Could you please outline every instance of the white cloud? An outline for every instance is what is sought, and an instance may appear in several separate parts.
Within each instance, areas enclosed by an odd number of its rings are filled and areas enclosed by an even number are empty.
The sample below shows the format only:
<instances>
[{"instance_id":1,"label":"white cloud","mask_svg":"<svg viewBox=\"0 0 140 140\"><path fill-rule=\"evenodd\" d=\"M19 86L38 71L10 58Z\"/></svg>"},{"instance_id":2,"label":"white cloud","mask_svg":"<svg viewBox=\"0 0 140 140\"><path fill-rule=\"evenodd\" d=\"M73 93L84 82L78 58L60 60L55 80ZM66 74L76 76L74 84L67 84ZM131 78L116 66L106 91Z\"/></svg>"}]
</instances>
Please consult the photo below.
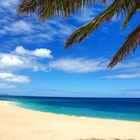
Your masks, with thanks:
<instances>
[{"instance_id":1,"label":"white cloud","mask_svg":"<svg viewBox=\"0 0 140 140\"><path fill-rule=\"evenodd\" d=\"M15 53L20 54L27 54L29 52L21 46L18 46L17 48L16 46Z\"/></svg>"},{"instance_id":2,"label":"white cloud","mask_svg":"<svg viewBox=\"0 0 140 140\"><path fill-rule=\"evenodd\" d=\"M140 78L140 72L139 74L135 73L137 74L133 73L129 73L131 74L116 74L103 77L109 79L114 79L114 78L118 79L122 79L135 78Z\"/></svg>"},{"instance_id":3,"label":"white cloud","mask_svg":"<svg viewBox=\"0 0 140 140\"><path fill-rule=\"evenodd\" d=\"M22 20L20 20L16 22L11 25L13 31L20 32L24 31L28 32L32 31L32 28L30 24Z\"/></svg>"},{"instance_id":4,"label":"white cloud","mask_svg":"<svg viewBox=\"0 0 140 140\"><path fill-rule=\"evenodd\" d=\"M16 50L9 52L11 53L0 53L0 81L9 82L22 83L26 83L30 82L30 81L29 77L17 74L16 73L22 70L40 71L46 71L48 70L48 66L47 65L42 63L42 60L43 59L50 58L52 58L51 51L46 49L40 48L42 49L36 49L31 51L29 50L24 49L24 48L20 46L15 49ZM38 59L38 58L42 58L42 59Z\"/></svg>"},{"instance_id":5,"label":"white cloud","mask_svg":"<svg viewBox=\"0 0 140 140\"><path fill-rule=\"evenodd\" d=\"M108 63L108 60L104 59L93 59L75 58L63 58L61 59L51 61L48 65L50 69L51 68L55 70L58 70L73 73L86 73L93 72L104 71L102 78L113 79L113 78L124 79L136 78L140 78L140 67L139 58L134 59L128 62L121 63L114 68L115 69L109 70L106 67Z\"/></svg>"},{"instance_id":6,"label":"white cloud","mask_svg":"<svg viewBox=\"0 0 140 140\"><path fill-rule=\"evenodd\" d=\"M52 58L51 51L46 49L41 48L40 49L36 49L31 53L35 56L40 57L46 58L44 57L48 58Z\"/></svg>"},{"instance_id":7,"label":"white cloud","mask_svg":"<svg viewBox=\"0 0 140 140\"><path fill-rule=\"evenodd\" d=\"M15 66L19 66L23 65L23 61L16 56L15 55L5 54L1 54L0 59L0 65L1 63L0 67L8 67Z\"/></svg>"},{"instance_id":8,"label":"white cloud","mask_svg":"<svg viewBox=\"0 0 140 140\"><path fill-rule=\"evenodd\" d=\"M19 20L15 20L16 11L18 2L18 0L6 0L6 2L2 2L2 6L0 3L0 19L1 17L0 24L3 26L1 27L0 28L0 34L4 36L7 36L7 41L3 43L6 44L9 42L9 45L12 41L12 44L17 45L17 36L15 35L19 35L18 38L19 39L21 43L30 42L37 43L55 41L64 41L67 35L70 35L74 29L74 26L67 23L66 23L62 17L58 17L52 18L46 22L45 22L42 24L36 20L36 18L32 17L34 18L24 20L24 18L23 18ZM3 20L3 15L5 15L5 17ZM11 14L11 11L15 11L13 12ZM37 40L37 42L34 41ZM10 9L8 8L11 7ZM2 9L2 13L1 11ZM9 13L10 11L10 15ZM17 19L19 19L18 17Z\"/></svg>"},{"instance_id":9,"label":"white cloud","mask_svg":"<svg viewBox=\"0 0 140 140\"><path fill-rule=\"evenodd\" d=\"M136 78L140 78L140 65L139 61L140 59L138 56L137 58L129 60L129 61L127 60L123 63L118 64L118 65L111 70L109 74L103 77L103 78L112 79L116 78L119 79L125 79Z\"/></svg>"},{"instance_id":10,"label":"white cloud","mask_svg":"<svg viewBox=\"0 0 140 140\"><path fill-rule=\"evenodd\" d=\"M67 59L63 58L65 59L60 59L53 61L49 63L49 67L53 69L60 70L67 72L78 73L84 73L93 72L101 70L105 70L105 68L104 63L103 65L104 60L96 59L97 60L90 59L92 60L88 59L90 60L86 59L88 60L81 58L65 58Z\"/></svg>"},{"instance_id":11,"label":"white cloud","mask_svg":"<svg viewBox=\"0 0 140 140\"><path fill-rule=\"evenodd\" d=\"M17 71L25 69L27 70L27 69L35 71L45 71L47 70L46 66L45 66L39 62L38 61L37 59L31 57L23 56L12 54L4 53L0 53L0 71Z\"/></svg>"},{"instance_id":12,"label":"white cloud","mask_svg":"<svg viewBox=\"0 0 140 140\"><path fill-rule=\"evenodd\" d=\"M7 72L15 71L24 70L22 69L26 70L29 69L27 70L40 71L47 71L48 69L49 68L40 61L43 59L50 58L54 57L51 54L51 50L43 48L33 50L29 50L25 49L21 46L17 46L15 50L10 52L11 53L0 53L0 71L9 71ZM37 58L42 58L41 60Z\"/></svg>"},{"instance_id":13,"label":"white cloud","mask_svg":"<svg viewBox=\"0 0 140 140\"><path fill-rule=\"evenodd\" d=\"M12 33L19 33L17 34L22 33L26 33L26 34L33 31L32 29L32 25L31 24L26 22L27 21L20 20L16 22L13 22L13 23L3 27L3 29L1 29L1 33L3 30L3 34L4 32L5 34L10 32L10 33L14 34Z\"/></svg>"},{"instance_id":14,"label":"white cloud","mask_svg":"<svg viewBox=\"0 0 140 140\"><path fill-rule=\"evenodd\" d=\"M22 83L29 83L30 81L30 79L26 76L18 75L6 72L0 72L0 80L3 81L9 82Z\"/></svg>"},{"instance_id":15,"label":"white cloud","mask_svg":"<svg viewBox=\"0 0 140 140\"><path fill-rule=\"evenodd\" d=\"M69 35L74 31L75 27L73 26L61 24L60 23L56 26L58 26L58 30L57 35L60 35L58 34L63 35Z\"/></svg>"},{"instance_id":16,"label":"white cloud","mask_svg":"<svg viewBox=\"0 0 140 140\"><path fill-rule=\"evenodd\" d=\"M17 5L15 4L19 1L17 0L4 0L6 1L1 1L0 7L8 8L8 7L12 5Z\"/></svg>"},{"instance_id":17,"label":"white cloud","mask_svg":"<svg viewBox=\"0 0 140 140\"><path fill-rule=\"evenodd\" d=\"M4 12L5 11L7 10L7 12L15 13L16 11L16 7L18 3L19 0L1 0L0 3L0 11Z\"/></svg>"},{"instance_id":18,"label":"white cloud","mask_svg":"<svg viewBox=\"0 0 140 140\"><path fill-rule=\"evenodd\" d=\"M24 55L33 56L44 58L52 58L51 51L51 50L43 48L41 48L33 50L27 50L22 47L23 46L19 46L15 49L15 53L20 55Z\"/></svg>"},{"instance_id":19,"label":"white cloud","mask_svg":"<svg viewBox=\"0 0 140 140\"><path fill-rule=\"evenodd\" d=\"M101 8L97 8L93 7L95 8L89 7L91 8L87 7L83 9L82 8L82 12L81 10L78 15L74 16L74 19L77 21L82 23L86 23L95 18L98 14L99 13L103 10Z\"/></svg>"},{"instance_id":20,"label":"white cloud","mask_svg":"<svg viewBox=\"0 0 140 140\"><path fill-rule=\"evenodd\" d=\"M140 68L140 63L139 62L140 58L136 57L138 58L127 61L129 62L119 63L118 65L113 68L113 70L120 70L122 69L125 70L123 69L127 70L131 70L135 68L136 70L136 68Z\"/></svg>"},{"instance_id":21,"label":"white cloud","mask_svg":"<svg viewBox=\"0 0 140 140\"><path fill-rule=\"evenodd\" d=\"M15 88L15 87L16 86L12 85L5 83L0 83L0 89L4 89Z\"/></svg>"}]
</instances>

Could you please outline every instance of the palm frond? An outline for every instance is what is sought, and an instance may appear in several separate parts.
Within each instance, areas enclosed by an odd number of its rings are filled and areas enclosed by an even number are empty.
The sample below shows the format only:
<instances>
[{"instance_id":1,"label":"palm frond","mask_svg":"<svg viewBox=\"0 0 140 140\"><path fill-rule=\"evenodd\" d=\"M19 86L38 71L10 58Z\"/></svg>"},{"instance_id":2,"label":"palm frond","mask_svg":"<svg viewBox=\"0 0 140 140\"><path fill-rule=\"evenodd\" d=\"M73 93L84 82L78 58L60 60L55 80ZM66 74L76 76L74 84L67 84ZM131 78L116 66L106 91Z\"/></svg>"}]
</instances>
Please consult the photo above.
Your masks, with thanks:
<instances>
[{"instance_id":1,"label":"palm frond","mask_svg":"<svg viewBox=\"0 0 140 140\"><path fill-rule=\"evenodd\" d=\"M122 61L129 53L134 52L138 45L140 45L140 25L138 25L136 29L129 35L128 36L126 40L122 46L117 52L109 64L108 67L111 68L117 64L118 63Z\"/></svg>"},{"instance_id":2,"label":"palm frond","mask_svg":"<svg viewBox=\"0 0 140 140\"><path fill-rule=\"evenodd\" d=\"M28 15L36 14L40 19L41 20L45 21L48 17L56 15L67 16L68 16L75 13L76 11L81 9L90 4L92 4L98 1L105 3L108 0L21 0L19 7L17 11L17 15Z\"/></svg>"},{"instance_id":3,"label":"palm frond","mask_svg":"<svg viewBox=\"0 0 140 140\"><path fill-rule=\"evenodd\" d=\"M127 24L135 13L136 13L136 10L140 7L140 3L138 3L135 5L136 6L131 9L130 10L124 20L122 24L122 27L125 28Z\"/></svg>"},{"instance_id":4,"label":"palm frond","mask_svg":"<svg viewBox=\"0 0 140 140\"><path fill-rule=\"evenodd\" d=\"M118 15L122 13L127 13L136 7L137 3L136 0L114 0L114 2L104 11L97 17L87 24L83 26L78 29L73 33L70 36L66 41L65 46L65 48L67 48L76 43L79 43L86 37L94 30L104 21L105 21L109 22L112 18L113 16L117 14Z\"/></svg>"},{"instance_id":5,"label":"palm frond","mask_svg":"<svg viewBox=\"0 0 140 140\"><path fill-rule=\"evenodd\" d=\"M93 4L98 1L105 3L108 1L106 0L21 0L19 7L17 11L17 15L29 15L36 14L39 18L39 19L43 21L47 19L51 16L62 16L66 17L71 15L85 7L85 6ZM106 10L101 13L101 14L91 21L78 29L73 33L70 36L66 41L65 45L65 49L76 43L79 43L96 29L99 25L105 21L110 22L114 15L118 16L121 14L125 14L125 18L122 25L123 29L127 24L135 13L140 9L140 1L138 0L113 0L111 4L108 6ZM119 50L115 55L112 60L107 67L111 68L124 59L126 55L127 55L132 52L134 52L137 46L140 45L140 24L127 38L125 42Z\"/></svg>"}]
</instances>

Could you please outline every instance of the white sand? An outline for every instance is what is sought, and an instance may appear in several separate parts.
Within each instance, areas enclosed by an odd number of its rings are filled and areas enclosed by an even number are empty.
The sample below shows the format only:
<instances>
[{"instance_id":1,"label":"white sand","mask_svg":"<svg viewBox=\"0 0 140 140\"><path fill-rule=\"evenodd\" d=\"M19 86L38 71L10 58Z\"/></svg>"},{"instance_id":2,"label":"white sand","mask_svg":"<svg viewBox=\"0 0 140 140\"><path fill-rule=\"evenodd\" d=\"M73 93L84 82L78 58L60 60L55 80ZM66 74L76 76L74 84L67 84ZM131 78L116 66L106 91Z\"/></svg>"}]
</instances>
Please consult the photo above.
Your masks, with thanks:
<instances>
[{"instance_id":1,"label":"white sand","mask_svg":"<svg viewBox=\"0 0 140 140\"><path fill-rule=\"evenodd\" d=\"M89 118L83 117L78 117L62 115L55 114L29 110L15 106L13 103L4 101L0 101L0 140L77 140L81 139L100 138L108 140L112 140L113 138L126 139L131 139L140 140L140 122L134 122L104 119Z\"/></svg>"}]
</instances>

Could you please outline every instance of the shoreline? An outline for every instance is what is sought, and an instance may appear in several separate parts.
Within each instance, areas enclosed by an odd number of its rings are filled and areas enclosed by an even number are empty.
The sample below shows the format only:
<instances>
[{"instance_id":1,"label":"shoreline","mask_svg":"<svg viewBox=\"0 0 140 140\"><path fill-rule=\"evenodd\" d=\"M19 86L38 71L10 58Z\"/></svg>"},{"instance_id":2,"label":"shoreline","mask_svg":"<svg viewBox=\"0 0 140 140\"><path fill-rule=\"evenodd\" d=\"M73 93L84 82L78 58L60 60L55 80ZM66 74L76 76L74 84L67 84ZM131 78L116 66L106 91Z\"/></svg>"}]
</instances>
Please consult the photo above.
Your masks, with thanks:
<instances>
[{"instance_id":1,"label":"shoreline","mask_svg":"<svg viewBox=\"0 0 140 140\"><path fill-rule=\"evenodd\" d=\"M140 135L138 131L139 129L140 131L140 122L134 121L121 120L109 119L96 118L79 116L61 114L46 112L37 111L25 108L19 106L14 102L4 101L0 101L0 139L5 140L20 140L35 140L33 139L42 140L78 140L94 138L99 139L112 140L116 138L121 139L129 139L138 140L140 139ZM22 134L26 134L24 135L22 137Z\"/></svg>"},{"instance_id":2,"label":"shoreline","mask_svg":"<svg viewBox=\"0 0 140 140\"><path fill-rule=\"evenodd\" d=\"M19 103L11 101L7 101L5 102L9 102L13 105L17 107L29 110L33 111L46 113L51 114L57 115L68 116L81 118L94 119L99 119L103 120L101 119L106 120L110 120L119 121L134 122L139 122L140 124L140 121L136 120L132 120L122 119L106 118L102 117L86 116L75 115L62 113L51 112L47 111L49 112L45 111L37 110L29 108L19 105L18 106Z\"/></svg>"}]
</instances>

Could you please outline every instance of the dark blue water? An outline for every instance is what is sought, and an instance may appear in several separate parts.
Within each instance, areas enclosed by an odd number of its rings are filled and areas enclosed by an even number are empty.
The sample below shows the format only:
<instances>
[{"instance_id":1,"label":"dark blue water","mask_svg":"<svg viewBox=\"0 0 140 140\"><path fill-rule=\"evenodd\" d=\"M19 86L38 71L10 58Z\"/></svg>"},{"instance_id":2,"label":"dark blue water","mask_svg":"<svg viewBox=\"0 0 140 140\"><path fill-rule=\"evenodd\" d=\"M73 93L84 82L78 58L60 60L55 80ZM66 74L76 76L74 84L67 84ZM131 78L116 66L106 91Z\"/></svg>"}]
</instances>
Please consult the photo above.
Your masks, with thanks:
<instances>
[{"instance_id":1,"label":"dark blue water","mask_svg":"<svg viewBox=\"0 0 140 140\"><path fill-rule=\"evenodd\" d=\"M15 102L20 106L26 108L40 111L57 113L61 114L74 115L78 116L95 117L101 118L116 119L123 120L140 121L140 98L68 98L40 97L28 97L6 96L2 96L1 95L0 100L14 101Z\"/></svg>"}]
</instances>

